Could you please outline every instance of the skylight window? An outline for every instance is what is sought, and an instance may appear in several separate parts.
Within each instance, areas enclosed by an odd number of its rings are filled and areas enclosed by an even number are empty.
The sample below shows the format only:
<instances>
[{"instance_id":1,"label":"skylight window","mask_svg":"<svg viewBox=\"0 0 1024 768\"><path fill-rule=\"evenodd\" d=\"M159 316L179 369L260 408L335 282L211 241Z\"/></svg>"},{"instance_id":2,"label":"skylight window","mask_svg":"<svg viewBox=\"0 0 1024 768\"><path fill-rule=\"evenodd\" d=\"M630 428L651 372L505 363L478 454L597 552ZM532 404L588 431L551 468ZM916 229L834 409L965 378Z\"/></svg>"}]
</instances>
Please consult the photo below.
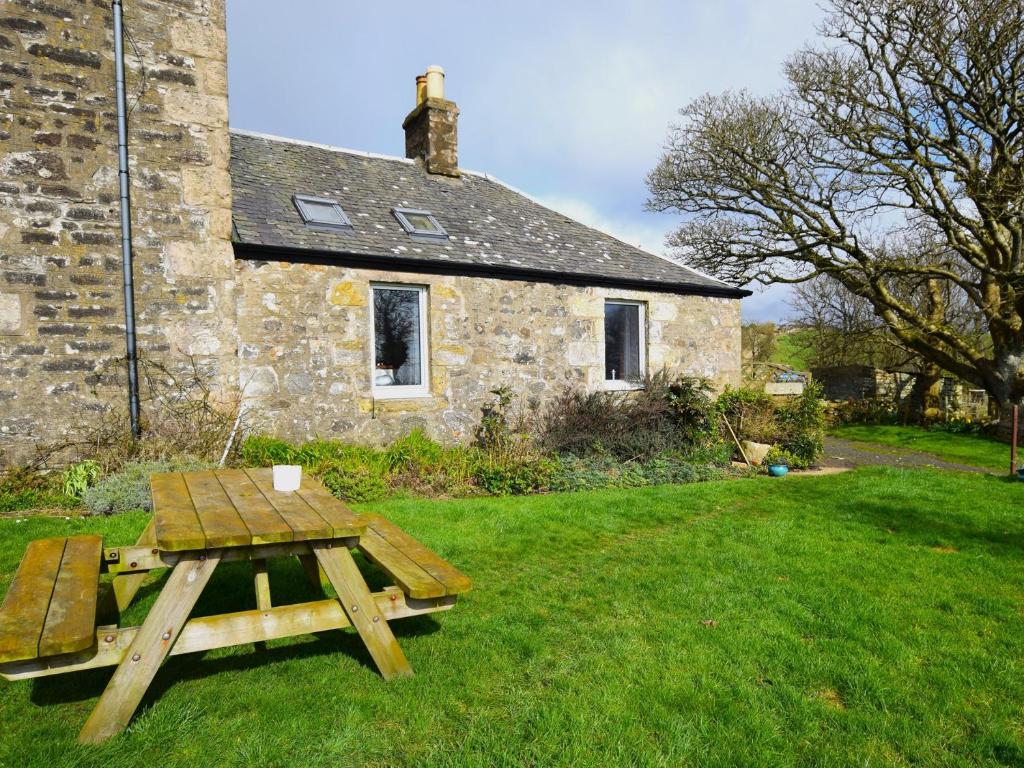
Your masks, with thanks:
<instances>
[{"instance_id":1,"label":"skylight window","mask_svg":"<svg viewBox=\"0 0 1024 768\"><path fill-rule=\"evenodd\" d=\"M434 215L428 211L422 210L402 208L394 208L393 213L406 232L412 235L439 238L446 238L447 234Z\"/></svg>"},{"instance_id":2,"label":"skylight window","mask_svg":"<svg viewBox=\"0 0 1024 768\"><path fill-rule=\"evenodd\" d=\"M306 225L315 228L340 229L349 229L353 226L339 203L331 199L302 195L294 195L293 200Z\"/></svg>"}]
</instances>

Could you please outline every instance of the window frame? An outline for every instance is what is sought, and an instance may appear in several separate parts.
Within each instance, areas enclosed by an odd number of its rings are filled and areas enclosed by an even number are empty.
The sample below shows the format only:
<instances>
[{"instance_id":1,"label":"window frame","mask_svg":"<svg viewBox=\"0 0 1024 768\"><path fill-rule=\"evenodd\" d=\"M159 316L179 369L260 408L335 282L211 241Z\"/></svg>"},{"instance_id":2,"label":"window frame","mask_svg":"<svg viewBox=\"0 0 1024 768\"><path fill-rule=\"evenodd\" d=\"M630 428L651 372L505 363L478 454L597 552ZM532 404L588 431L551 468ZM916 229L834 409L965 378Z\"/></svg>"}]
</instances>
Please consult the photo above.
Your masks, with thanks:
<instances>
[{"instance_id":1,"label":"window frame","mask_svg":"<svg viewBox=\"0 0 1024 768\"><path fill-rule=\"evenodd\" d=\"M622 299L605 299L604 306L606 312L608 305L620 305L637 307L638 317L638 365L641 379L637 381L626 379L603 379L605 389L626 391L644 389L643 381L647 374L647 306L645 301ZM603 376L607 376L607 338L605 337L603 346L602 361Z\"/></svg>"},{"instance_id":2,"label":"window frame","mask_svg":"<svg viewBox=\"0 0 1024 768\"><path fill-rule=\"evenodd\" d=\"M431 397L429 355L429 315L428 306L429 294L427 285L373 282L369 285L369 327L370 353L369 358L371 394L374 399L403 399ZM399 290L414 291L418 292L420 330L419 337L420 351L420 385L379 385L375 383L376 369L376 331L374 295L376 290Z\"/></svg>"},{"instance_id":3,"label":"window frame","mask_svg":"<svg viewBox=\"0 0 1024 768\"><path fill-rule=\"evenodd\" d=\"M301 194L294 194L292 198L295 206L306 227L331 231L348 231L353 229L352 223L344 209L338 201L330 198ZM332 205L340 215L344 223L325 222L314 218L305 203L314 203Z\"/></svg>"},{"instance_id":4,"label":"window frame","mask_svg":"<svg viewBox=\"0 0 1024 768\"><path fill-rule=\"evenodd\" d=\"M413 237L435 239L448 239L449 235L433 213L427 210L398 206L391 209L392 213L406 232ZM437 227L437 231L425 230L416 227L407 219L407 214L426 216Z\"/></svg>"}]
</instances>

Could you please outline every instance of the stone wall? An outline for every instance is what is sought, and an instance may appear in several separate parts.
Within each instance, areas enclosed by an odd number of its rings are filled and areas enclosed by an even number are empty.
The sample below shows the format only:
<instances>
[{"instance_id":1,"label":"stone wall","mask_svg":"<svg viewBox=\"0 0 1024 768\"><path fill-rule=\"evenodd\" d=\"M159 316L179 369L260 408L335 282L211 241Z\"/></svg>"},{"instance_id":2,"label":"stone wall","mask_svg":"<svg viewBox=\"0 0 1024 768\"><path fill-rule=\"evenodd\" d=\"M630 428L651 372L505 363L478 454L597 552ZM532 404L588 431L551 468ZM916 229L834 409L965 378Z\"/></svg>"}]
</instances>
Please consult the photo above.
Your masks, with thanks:
<instances>
[{"instance_id":1,"label":"stone wall","mask_svg":"<svg viewBox=\"0 0 1024 768\"><path fill-rule=\"evenodd\" d=\"M740 381L740 304L737 300L468 277L407 274L283 262L239 261L240 377L252 410L279 434L297 440L319 435L380 444L420 426L436 439L464 441L472 437L483 404L494 399L488 391L505 384L528 401L540 402L571 385L593 388L603 387L604 299L613 298L645 301L647 305L647 353L649 370L667 369L711 378L719 387ZM373 400L370 381L370 282L426 285L428 293L431 396L423 399Z\"/></svg>"},{"instance_id":2,"label":"stone wall","mask_svg":"<svg viewBox=\"0 0 1024 768\"><path fill-rule=\"evenodd\" d=\"M107 408L127 410L123 383L124 323L121 279L112 22L110 2L73 0L0 0L0 464L24 460L36 444L60 440L66 428L86 427ZM223 0L134 0L125 3L125 25L137 44L142 63L126 41L135 250L135 273L140 354L179 365L190 354L221 385L237 375L234 283L228 165L226 46Z\"/></svg>"}]
</instances>

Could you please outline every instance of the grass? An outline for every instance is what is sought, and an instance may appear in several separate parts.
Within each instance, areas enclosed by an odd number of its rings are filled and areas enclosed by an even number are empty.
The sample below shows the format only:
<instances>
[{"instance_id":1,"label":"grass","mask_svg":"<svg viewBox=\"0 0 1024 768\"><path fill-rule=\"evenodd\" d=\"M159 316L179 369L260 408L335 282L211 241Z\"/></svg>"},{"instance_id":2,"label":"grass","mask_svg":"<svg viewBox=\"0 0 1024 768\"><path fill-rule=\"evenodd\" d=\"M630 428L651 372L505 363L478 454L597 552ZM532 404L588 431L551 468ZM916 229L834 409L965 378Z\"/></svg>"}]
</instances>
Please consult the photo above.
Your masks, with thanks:
<instances>
[{"instance_id":1,"label":"grass","mask_svg":"<svg viewBox=\"0 0 1024 768\"><path fill-rule=\"evenodd\" d=\"M787 366L798 371L806 371L810 369L811 365L810 361L811 351L807 343L813 332L808 329L795 329L780 333L777 337L777 346L772 358L772 362Z\"/></svg>"},{"instance_id":2,"label":"grass","mask_svg":"<svg viewBox=\"0 0 1024 768\"><path fill-rule=\"evenodd\" d=\"M1008 444L984 436L952 433L928 430L921 427L884 425L850 425L832 428L829 433L841 438L861 443L867 443L924 452L946 461L985 468L1006 473L1009 469L1010 448Z\"/></svg>"},{"instance_id":3,"label":"grass","mask_svg":"<svg viewBox=\"0 0 1024 768\"><path fill-rule=\"evenodd\" d=\"M266 652L246 647L171 659L126 735L100 747L78 748L73 740L110 674L104 671L0 685L0 766L89 766L579 766L896 765L1024 765L1024 522L1021 485L991 476L879 468L826 477L738 480L681 486L502 499L410 500L372 505L467 571L476 587L449 613L393 624L417 676L385 685L350 632L272 642ZM29 539L75 531L101 531L111 543L128 543L145 522L142 515L105 519L0 521L0 586L5 588ZM253 607L250 572L239 563L220 567L199 612ZM297 565L280 561L270 570L275 603L301 599L305 582ZM136 621L156 592L144 586Z\"/></svg>"}]
</instances>

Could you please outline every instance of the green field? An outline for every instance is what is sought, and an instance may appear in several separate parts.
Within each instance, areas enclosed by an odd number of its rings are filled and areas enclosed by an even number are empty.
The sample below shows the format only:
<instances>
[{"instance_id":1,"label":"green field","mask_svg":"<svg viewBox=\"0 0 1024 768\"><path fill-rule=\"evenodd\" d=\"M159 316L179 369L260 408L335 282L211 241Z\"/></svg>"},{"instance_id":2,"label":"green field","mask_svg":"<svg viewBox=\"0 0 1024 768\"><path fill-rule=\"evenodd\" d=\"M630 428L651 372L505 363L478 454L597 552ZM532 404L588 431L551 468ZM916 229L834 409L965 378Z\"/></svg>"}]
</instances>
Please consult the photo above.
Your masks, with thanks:
<instances>
[{"instance_id":1,"label":"green field","mask_svg":"<svg viewBox=\"0 0 1024 768\"><path fill-rule=\"evenodd\" d=\"M647 489L496 499L391 502L373 505L471 575L476 587L450 612L393 624L417 676L386 684L353 634L342 632L191 656L174 657L164 668L127 734L99 747L79 748L73 740L110 674L101 671L0 685L0 764L3 768L93 766L612 766L991 766L1024 764L1024 516L1020 513L1023 485L995 477L924 470L872 469L825 477L759 478ZM0 589L5 589L30 538L81 531L102 531L110 544L130 543L146 520L139 513L119 518L0 520ZM197 613L254 607L250 571L242 564L221 565ZM297 602L307 594L298 564L279 562L270 569L275 603ZM155 591L144 587L133 620L140 620Z\"/></svg>"},{"instance_id":2,"label":"green field","mask_svg":"<svg viewBox=\"0 0 1024 768\"><path fill-rule=\"evenodd\" d=\"M787 366L798 371L807 371L811 367L809 359L811 352L803 343L813 331L805 329L796 329L778 334L776 349L771 359L772 362Z\"/></svg>"},{"instance_id":3,"label":"green field","mask_svg":"<svg viewBox=\"0 0 1024 768\"><path fill-rule=\"evenodd\" d=\"M849 425L831 429L830 434L853 441L929 453L945 461L970 465L1008 473L1010 458L1010 444L979 435L953 434L937 430L933 431L913 426L871 425Z\"/></svg>"}]
</instances>

